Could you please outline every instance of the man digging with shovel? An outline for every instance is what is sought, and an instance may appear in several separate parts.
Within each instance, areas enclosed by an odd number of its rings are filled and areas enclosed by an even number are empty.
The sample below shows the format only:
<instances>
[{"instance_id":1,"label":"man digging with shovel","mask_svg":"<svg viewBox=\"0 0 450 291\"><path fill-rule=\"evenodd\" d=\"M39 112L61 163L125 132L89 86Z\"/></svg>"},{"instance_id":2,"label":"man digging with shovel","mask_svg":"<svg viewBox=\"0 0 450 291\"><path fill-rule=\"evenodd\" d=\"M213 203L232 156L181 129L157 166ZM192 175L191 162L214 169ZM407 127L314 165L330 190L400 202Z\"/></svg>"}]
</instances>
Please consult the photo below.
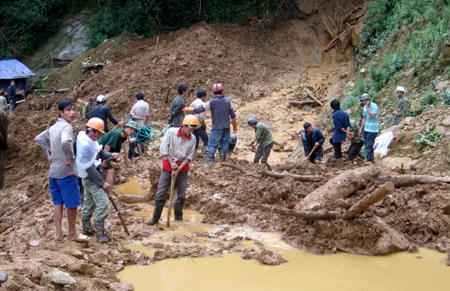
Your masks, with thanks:
<instances>
[{"instance_id":1,"label":"man digging with shovel","mask_svg":"<svg viewBox=\"0 0 450 291\"><path fill-rule=\"evenodd\" d=\"M187 115L184 119L180 128L170 128L166 133L161 144L160 149L161 153L165 156L163 163L163 169L159 181L155 202L153 217L148 223L150 225L156 225L160 219L166 201L167 191L171 185L171 181L176 182L177 188L177 198L174 205L175 220L183 221L183 214L182 210L186 199L185 195L187 187L189 163L193 158L195 149L196 141L195 136L192 134L199 123L197 118L193 115ZM169 201L169 209L172 206Z\"/></svg>"}]
</instances>

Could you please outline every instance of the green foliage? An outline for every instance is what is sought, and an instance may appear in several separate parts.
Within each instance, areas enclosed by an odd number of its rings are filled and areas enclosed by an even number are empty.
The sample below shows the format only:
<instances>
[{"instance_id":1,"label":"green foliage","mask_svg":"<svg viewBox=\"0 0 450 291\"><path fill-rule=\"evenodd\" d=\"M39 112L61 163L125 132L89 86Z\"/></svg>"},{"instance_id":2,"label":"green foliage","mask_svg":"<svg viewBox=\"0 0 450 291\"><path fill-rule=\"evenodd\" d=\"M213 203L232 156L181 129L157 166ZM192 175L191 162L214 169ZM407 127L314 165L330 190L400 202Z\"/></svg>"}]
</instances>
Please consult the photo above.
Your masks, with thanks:
<instances>
[{"instance_id":1,"label":"green foliage","mask_svg":"<svg viewBox=\"0 0 450 291\"><path fill-rule=\"evenodd\" d=\"M450 107L450 90L445 90L443 94L442 95L443 104L448 107L449 105Z\"/></svg>"},{"instance_id":2,"label":"green foliage","mask_svg":"<svg viewBox=\"0 0 450 291\"><path fill-rule=\"evenodd\" d=\"M414 141L419 145L417 146L422 147L430 143L431 142L435 143L440 141L439 138L438 134L434 131L423 131L423 132L414 136Z\"/></svg>"},{"instance_id":3,"label":"green foliage","mask_svg":"<svg viewBox=\"0 0 450 291\"><path fill-rule=\"evenodd\" d=\"M375 91L378 92L394 77L396 73L403 69L405 65L409 62L410 58L409 54L407 54L401 50L397 50L397 52L393 54L387 55L384 59L383 63L380 65L374 61L369 68L373 85Z\"/></svg>"},{"instance_id":4,"label":"green foliage","mask_svg":"<svg viewBox=\"0 0 450 291\"><path fill-rule=\"evenodd\" d=\"M424 94L422 97L422 106L426 107L427 106L434 104L436 104L437 100L437 95L433 92L429 91L425 93Z\"/></svg>"}]
</instances>

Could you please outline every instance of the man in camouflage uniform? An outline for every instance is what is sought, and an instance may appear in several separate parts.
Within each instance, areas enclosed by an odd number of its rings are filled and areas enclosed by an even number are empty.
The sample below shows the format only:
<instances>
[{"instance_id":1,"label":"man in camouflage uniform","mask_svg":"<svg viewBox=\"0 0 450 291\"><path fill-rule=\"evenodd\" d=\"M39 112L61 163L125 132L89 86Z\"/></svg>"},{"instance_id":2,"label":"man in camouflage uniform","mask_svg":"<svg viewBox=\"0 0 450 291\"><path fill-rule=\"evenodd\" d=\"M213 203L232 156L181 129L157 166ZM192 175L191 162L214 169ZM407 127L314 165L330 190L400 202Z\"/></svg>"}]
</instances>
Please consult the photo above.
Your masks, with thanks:
<instances>
[{"instance_id":1,"label":"man in camouflage uniform","mask_svg":"<svg viewBox=\"0 0 450 291\"><path fill-rule=\"evenodd\" d=\"M404 95L405 90L403 86L398 86L397 89L397 95L398 97L396 106L394 114L393 113L394 117L393 125L397 125L401 123L401 121L405 118L407 110L409 105L408 101Z\"/></svg>"},{"instance_id":2,"label":"man in camouflage uniform","mask_svg":"<svg viewBox=\"0 0 450 291\"><path fill-rule=\"evenodd\" d=\"M351 144L347 152L348 158L351 161L355 159L359 154L361 149L364 144L364 139L358 135L360 128L356 122L352 119L350 119L350 133L352 137L351 142Z\"/></svg>"},{"instance_id":3,"label":"man in camouflage uniform","mask_svg":"<svg viewBox=\"0 0 450 291\"><path fill-rule=\"evenodd\" d=\"M104 220L109 216L109 206L108 193L112 193L112 186L105 181L105 174L100 159L106 160L118 158L118 154L107 152L101 149L97 141L104 134L104 121L93 116L86 124L87 130L79 133L77 137L77 160L78 173L81 178L84 188L84 203L81 212L82 225L84 234L89 236L93 236L93 230L91 224L91 218L95 209L95 218L94 223L96 227L96 238L101 243L105 243L109 241L104 234Z\"/></svg>"},{"instance_id":4,"label":"man in camouflage uniform","mask_svg":"<svg viewBox=\"0 0 450 291\"><path fill-rule=\"evenodd\" d=\"M265 125L257 121L253 118L251 118L247 121L250 127L254 128L255 132L255 138L252 142L252 149L258 146L256 150L254 159L254 163L259 163L260 159L262 163L266 163L271 151L274 142L271 133L270 129Z\"/></svg>"}]
</instances>

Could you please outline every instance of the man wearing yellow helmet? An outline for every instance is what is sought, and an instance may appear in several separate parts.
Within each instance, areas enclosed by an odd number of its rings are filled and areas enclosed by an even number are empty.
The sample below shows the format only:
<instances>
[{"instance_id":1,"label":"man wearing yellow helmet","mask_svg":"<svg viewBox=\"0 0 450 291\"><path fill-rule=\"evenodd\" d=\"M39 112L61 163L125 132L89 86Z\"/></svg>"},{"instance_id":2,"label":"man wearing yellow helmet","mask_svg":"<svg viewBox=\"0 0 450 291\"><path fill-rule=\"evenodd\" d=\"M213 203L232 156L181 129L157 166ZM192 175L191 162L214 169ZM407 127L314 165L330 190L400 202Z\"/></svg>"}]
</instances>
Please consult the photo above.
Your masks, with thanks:
<instances>
[{"instance_id":1,"label":"man wearing yellow helmet","mask_svg":"<svg viewBox=\"0 0 450 291\"><path fill-rule=\"evenodd\" d=\"M177 188L177 198L174 203L174 208L175 220L183 221L183 214L182 210L186 199L185 195L187 187L189 163L193 158L196 144L196 140L193 134L199 123L197 118L193 115L187 115L184 119L180 128L170 128L165 134L160 147L160 152L164 155L163 168L159 181L155 202L155 206L152 220L147 223L151 225L157 224L161 216L162 211L166 201L167 192L171 184L171 176L175 177Z\"/></svg>"}]
</instances>

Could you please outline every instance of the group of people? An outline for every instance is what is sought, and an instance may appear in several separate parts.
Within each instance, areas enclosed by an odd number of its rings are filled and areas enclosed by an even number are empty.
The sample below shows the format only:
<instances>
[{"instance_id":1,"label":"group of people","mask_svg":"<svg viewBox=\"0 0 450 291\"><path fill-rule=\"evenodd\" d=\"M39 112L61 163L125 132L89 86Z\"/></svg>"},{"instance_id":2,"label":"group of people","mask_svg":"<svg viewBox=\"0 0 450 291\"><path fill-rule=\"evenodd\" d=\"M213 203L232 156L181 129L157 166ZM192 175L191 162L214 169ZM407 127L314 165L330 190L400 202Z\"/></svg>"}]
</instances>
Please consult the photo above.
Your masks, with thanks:
<instances>
[{"instance_id":1,"label":"group of people","mask_svg":"<svg viewBox=\"0 0 450 291\"><path fill-rule=\"evenodd\" d=\"M365 93L360 96L360 106L362 113L361 120L359 124L354 120L349 118L348 113L340 109L340 102L336 99L332 100L330 105L333 110L332 118L333 116L334 126L333 135L330 139L330 143L333 145L337 167L342 167L342 142L350 140L351 144L347 152L348 159L351 161L358 157L364 158L360 152L362 147L365 145L365 159L369 162L374 162L374 148L375 140L380 130L379 121L379 113L377 104L371 101L371 96ZM305 132L302 139L306 159L313 163L320 163L323 155L323 144L325 140L324 136L320 130L312 127L311 123L307 122L304 125ZM404 95L405 91L404 87L398 85L397 90L397 104L393 116L393 124L398 125L405 118L408 108L409 103Z\"/></svg>"},{"instance_id":2,"label":"group of people","mask_svg":"<svg viewBox=\"0 0 450 291\"><path fill-rule=\"evenodd\" d=\"M0 108L6 113L9 106L9 114L12 115L14 114L14 110L15 110L17 100L16 99L16 91L15 82L16 81L12 80L7 88L5 93L4 91L0 92Z\"/></svg>"},{"instance_id":3,"label":"group of people","mask_svg":"<svg viewBox=\"0 0 450 291\"><path fill-rule=\"evenodd\" d=\"M56 241L63 241L61 227L64 205L67 210L69 225L68 239L84 242L94 235L91 220L95 210L94 220L96 239L103 244L108 241L104 233L104 222L109 214L109 199L114 199L112 188L114 177L114 169L110 160L117 160L122 144L150 122L148 103L144 101L144 93L136 93L137 102L131 110L129 122L120 122L115 119L106 105L106 97L102 95L97 96L95 108L92 97L81 112L86 122L86 130L78 133L75 147L71 123L76 117L76 107L74 102L68 99L62 100L58 105L59 117L57 122L47 130L38 135L35 139L42 148L50 162L49 179L50 190L54 206L54 217L56 228ZM160 146L160 151L164 158L155 201L153 216L148 224L153 225L159 222L171 182L177 185L177 197L174 203L175 220L183 221L183 210L188 178L189 164L196 155L200 137L203 142L201 153L206 155L207 161L205 167L210 167L214 162L215 153L218 148L220 162L225 162L227 154L233 151L237 141L236 133L238 129L234 110L230 99L224 96L224 86L216 82L212 89L214 97L205 103L206 90L198 90L196 100L186 107L186 98L188 94L188 87L182 83L178 88L178 95L172 103L168 122L171 126L165 134ZM378 121L378 106L372 102L369 94L363 94L360 99L363 112L360 126L341 109L339 101L335 99L330 104L333 110L334 134L330 141L333 145L338 166L342 166L342 142L349 139L352 143L347 153L350 160L356 159L362 146L366 144L366 159L373 162L373 143L379 130ZM255 138L251 143L255 153L254 162L266 163L274 143L270 129L265 125L254 118L250 118L247 124L255 130ZM305 155L311 162L316 163L321 161L325 139L321 131L308 123L304 124L305 133L302 138ZM81 212L83 234L78 232L75 227L77 208L82 204L79 188L79 178L84 188L83 206ZM205 113L208 109L212 113L212 127L208 137L205 122ZM119 124L125 128L109 131L107 124L108 119L114 124ZM405 112L396 109L395 117L402 119ZM141 145L139 149L140 153L146 153L145 146ZM233 135L230 135L230 122L233 126ZM399 90L399 99L403 96Z\"/></svg>"}]
</instances>

